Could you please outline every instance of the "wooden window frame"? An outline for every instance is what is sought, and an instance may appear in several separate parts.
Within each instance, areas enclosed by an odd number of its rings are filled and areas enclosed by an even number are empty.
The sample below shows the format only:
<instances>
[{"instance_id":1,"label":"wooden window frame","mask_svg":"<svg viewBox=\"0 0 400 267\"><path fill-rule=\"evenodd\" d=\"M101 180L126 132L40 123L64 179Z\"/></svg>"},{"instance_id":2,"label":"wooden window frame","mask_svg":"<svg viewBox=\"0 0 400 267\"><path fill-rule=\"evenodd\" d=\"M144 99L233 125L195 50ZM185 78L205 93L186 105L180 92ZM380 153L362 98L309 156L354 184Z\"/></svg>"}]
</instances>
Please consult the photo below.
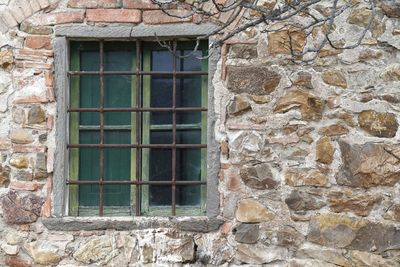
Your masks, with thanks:
<instances>
[{"instance_id":1,"label":"wooden window frame","mask_svg":"<svg viewBox=\"0 0 400 267\"><path fill-rule=\"evenodd\" d=\"M139 146L135 150L131 149L131 180L129 183L131 186L131 207L135 206L135 215L166 216L170 215L175 216L188 215L193 216L204 215L206 210L206 193L205 186L207 179L207 151L201 148L201 177L199 185L201 185L201 204L199 209L192 207L180 207L176 205L176 187L177 183L174 170L171 183L172 189L172 203L171 207L151 207L148 203L149 196L148 191L149 186L144 186L147 190L143 189L143 185L152 183L147 180L141 178L141 174L146 172L150 168L144 164L149 161L149 154L147 149L142 150ZM132 75L132 98L131 105L132 109L146 109L151 110L149 103L150 97L150 84L151 76L142 73L151 73L150 65L151 51L163 48L154 46L144 45L142 51L141 41L136 41L136 53L133 59L136 63L135 70L132 69L129 75ZM67 182L69 189L69 215L74 216L78 215L79 202L78 197L78 185L82 183L78 180L79 152L76 150L69 155L69 178ZM131 110L134 115L131 119L131 137L137 145L146 145L150 143L149 138L151 129L149 112L137 111ZM72 145L68 145L69 148L77 148L72 144L79 144L79 123L78 121L79 111L75 110L69 109L69 118L72 122L69 131ZM207 75L202 75L201 82L201 107L207 107L208 80ZM203 111L201 117L201 144L207 144L207 113ZM70 82L71 90L70 92L72 101L79 101L79 79L74 79ZM103 63L104 51L104 41L100 39L100 56L101 60L100 74L100 83L104 84L104 67ZM104 173L100 175L100 195L99 216L104 216L104 208L102 194L104 183ZM172 109L173 119L173 123L171 127L175 141L177 127L176 122L176 106L174 101ZM174 141L172 145L172 168L174 169L176 165L176 151L178 147ZM173 95L175 96L177 74L175 66L173 72ZM71 50L71 64L76 64L80 61L75 58L80 55ZM104 111L100 111L101 123L100 130L104 133ZM202 72L208 71L208 60L202 60ZM68 75L85 75L81 72L69 71ZM172 54L174 55L179 41L174 40L173 50ZM104 165L104 152L101 152L101 161ZM140 104L142 96L139 93L143 92L143 103ZM143 66L140 66L142 61L141 56L143 56ZM79 66L74 65L74 69L79 69ZM102 85L100 90L104 91L104 85ZM77 106L76 103L69 103L73 106ZM101 144L103 144L103 137L101 137ZM186 49L180 46L179 49ZM104 108L103 103L100 108ZM143 140L141 140L141 135L143 135ZM104 169L103 165L100 169Z\"/></svg>"}]
</instances>

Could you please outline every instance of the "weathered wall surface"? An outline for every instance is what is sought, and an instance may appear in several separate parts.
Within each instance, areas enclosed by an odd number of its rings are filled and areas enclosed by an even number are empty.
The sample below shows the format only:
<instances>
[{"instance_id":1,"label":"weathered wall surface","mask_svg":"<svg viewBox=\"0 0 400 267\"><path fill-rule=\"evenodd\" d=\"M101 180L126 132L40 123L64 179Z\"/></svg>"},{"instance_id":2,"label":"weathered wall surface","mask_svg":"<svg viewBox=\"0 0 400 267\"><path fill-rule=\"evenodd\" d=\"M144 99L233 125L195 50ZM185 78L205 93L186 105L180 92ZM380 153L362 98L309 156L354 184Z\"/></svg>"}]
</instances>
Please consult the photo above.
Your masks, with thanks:
<instances>
[{"instance_id":1,"label":"weathered wall surface","mask_svg":"<svg viewBox=\"0 0 400 267\"><path fill-rule=\"evenodd\" d=\"M63 24L106 25L117 22L125 25L176 23L183 22L167 16L146 0L73 0L65 1L31 0L0 1L0 266L125 266L137 263L160 265L185 264L205 265L242 264L283 266L400 266L400 133L398 129L400 110L400 5L395 1L385 1L378 9L379 17L361 46L355 49L342 51L324 49L318 59L311 64L294 65L290 60L287 47L281 44L288 39L284 33L260 34L256 28L238 37L239 41L255 40L254 44L231 44L213 79L216 117L215 135L220 143L221 161L219 188L221 203L220 213L212 228L209 222L192 227L189 223L153 218L133 223L128 220L88 224L79 231L72 220L60 228L51 223L53 197L52 193L54 154L57 143L55 136L56 100L54 95L53 62L54 27ZM336 28L348 25L341 34L343 41L351 40L368 18L370 11L360 6L346 21L337 21ZM297 36L300 49L304 36Z\"/></svg>"}]
</instances>

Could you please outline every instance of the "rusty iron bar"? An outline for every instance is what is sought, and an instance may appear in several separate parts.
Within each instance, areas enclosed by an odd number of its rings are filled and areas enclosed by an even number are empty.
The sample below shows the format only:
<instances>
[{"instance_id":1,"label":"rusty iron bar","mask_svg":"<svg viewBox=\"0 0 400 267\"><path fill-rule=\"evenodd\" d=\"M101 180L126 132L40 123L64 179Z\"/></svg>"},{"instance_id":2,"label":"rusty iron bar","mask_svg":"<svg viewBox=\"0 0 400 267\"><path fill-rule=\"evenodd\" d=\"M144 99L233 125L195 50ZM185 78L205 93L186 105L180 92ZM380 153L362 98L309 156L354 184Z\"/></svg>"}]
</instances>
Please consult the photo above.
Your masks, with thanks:
<instances>
[{"instance_id":1,"label":"rusty iron bar","mask_svg":"<svg viewBox=\"0 0 400 267\"><path fill-rule=\"evenodd\" d=\"M70 148L152 148L167 149L171 149L175 148L179 149L202 148L207 148L207 144L68 144L67 147Z\"/></svg>"},{"instance_id":2,"label":"rusty iron bar","mask_svg":"<svg viewBox=\"0 0 400 267\"><path fill-rule=\"evenodd\" d=\"M172 139L174 147L173 146L172 153L172 206L172 216L176 216L176 123L177 125L176 118L176 111L174 110L172 116ZM176 85L176 76L177 68L176 63L177 59L176 54L176 48L177 44L175 39L173 42L173 51L172 55L173 69L173 76L172 105L172 109L176 109L176 94L177 90Z\"/></svg>"},{"instance_id":3,"label":"rusty iron bar","mask_svg":"<svg viewBox=\"0 0 400 267\"><path fill-rule=\"evenodd\" d=\"M74 185L86 185L90 184L99 185L111 185L120 184L141 185L171 185L174 183L177 185L204 185L208 183L206 181L202 181L190 180L180 181L178 180L174 182L172 181L140 181L130 180L110 181L102 180L104 181L90 180L67 180L67 184Z\"/></svg>"},{"instance_id":4,"label":"rusty iron bar","mask_svg":"<svg viewBox=\"0 0 400 267\"><path fill-rule=\"evenodd\" d=\"M141 198L140 194L141 188L139 183L141 180L141 165L142 167L141 159L142 153L141 155L142 150L138 147L136 150L136 169L135 190L136 194L135 199L136 199L135 208L135 212L136 216L141 216ZM141 42L136 40L136 107L139 112L141 105L141 78L140 74L141 68ZM136 143L138 146L141 142L141 113L136 113Z\"/></svg>"},{"instance_id":5,"label":"rusty iron bar","mask_svg":"<svg viewBox=\"0 0 400 267\"><path fill-rule=\"evenodd\" d=\"M136 107L134 108L102 108L104 109L98 108L73 108L66 110L69 112L206 112L208 108L194 107L189 107L167 108L144 108Z\"/></svg>"},{"instance_id":6,"label":"rusty iron bar","mask_svg":"<svg viewBox=\"0 0 400 267\"><path fill-rule=\"evenodd\" d=\"M100 42L100 144L103 145L104 143L104 87L104 42L102 39ZM100 189L99 196L99 216L103 216L104 210L104 187L102 183L103 181L104 183L104 147L100 146L100 186L99 191Z\"/></svg>"},{"instance_id":7,"label":"rusty iron bar","mask_svg":"<svg viewBox=\"0 0 400 267\"><path fill-rule=\"evenodd\" d=\"M104 71L102 74L105 75L138 75L142 76L146 75L157 76L198 76L198 75L203 76L207 76L209 72L201 71L179 71L175 72L165 71L141 71L137 72L127 71ZM98 71L67 71L68 75L72 76L79 75L100 75L101 73Z\"/></svg>"}]
</instances>

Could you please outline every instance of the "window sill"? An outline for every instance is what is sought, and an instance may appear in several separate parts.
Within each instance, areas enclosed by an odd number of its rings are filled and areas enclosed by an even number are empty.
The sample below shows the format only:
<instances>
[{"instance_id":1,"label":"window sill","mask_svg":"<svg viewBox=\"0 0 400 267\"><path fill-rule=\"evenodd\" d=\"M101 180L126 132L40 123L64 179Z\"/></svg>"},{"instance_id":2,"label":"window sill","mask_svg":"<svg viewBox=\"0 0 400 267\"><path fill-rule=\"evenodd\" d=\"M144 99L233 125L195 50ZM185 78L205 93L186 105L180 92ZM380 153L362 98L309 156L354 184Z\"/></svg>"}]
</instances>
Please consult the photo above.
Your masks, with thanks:
<instances>
[{"instance_id":1,"label":"window sill","mask_svg":"<svg viewBox=\"0 0 400 267\"><path fill-rule=\"evenodd\" d=\"M200 217L114 217L110 218L92 217L74 217L52 218L43 218L42 221L45 227L50 230L61 231L78 231L83 230L87 231L96 230L105 230L110 229L122 231L151 229L158 228L174 228L181 231L198 232L207 233L205 232L217 231L223 222L223 219L210 218L202 216Z\"/></svg>"}]
</instances>

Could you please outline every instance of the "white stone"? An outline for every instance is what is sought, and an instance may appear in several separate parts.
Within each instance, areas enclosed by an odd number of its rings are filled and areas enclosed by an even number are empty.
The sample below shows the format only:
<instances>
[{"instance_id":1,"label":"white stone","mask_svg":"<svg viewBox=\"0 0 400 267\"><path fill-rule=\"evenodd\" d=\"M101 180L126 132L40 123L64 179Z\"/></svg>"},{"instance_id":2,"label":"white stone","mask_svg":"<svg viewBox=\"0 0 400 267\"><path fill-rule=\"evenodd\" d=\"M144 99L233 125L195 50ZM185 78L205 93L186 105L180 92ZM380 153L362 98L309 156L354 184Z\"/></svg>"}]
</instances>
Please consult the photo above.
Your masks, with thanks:
<instances>
[{"instance_id":1,"label":"white stone","mask_svg":"<svg viewBox=\"0 0 400 267\"><path fill-rule=\"evenodd\" d=\"M14 255L18 254L19 250L19 246L17 245L9 245L5 243L2 243L1 248L7 255Z\"/></svg>"},{"instance_id":2,"label":"white stone","mask_svg":"<svg viewBox=\"0 0 400 267\"><path fill-rule=\"evenodd\" d=\"M236 258L240 261L244 263L253 264L264 264L272 262L286 259L288 255L288 249L281 247L270 247L260 244L253 245L243 244L238 244Z\"/></svg>"}]
</instances>

